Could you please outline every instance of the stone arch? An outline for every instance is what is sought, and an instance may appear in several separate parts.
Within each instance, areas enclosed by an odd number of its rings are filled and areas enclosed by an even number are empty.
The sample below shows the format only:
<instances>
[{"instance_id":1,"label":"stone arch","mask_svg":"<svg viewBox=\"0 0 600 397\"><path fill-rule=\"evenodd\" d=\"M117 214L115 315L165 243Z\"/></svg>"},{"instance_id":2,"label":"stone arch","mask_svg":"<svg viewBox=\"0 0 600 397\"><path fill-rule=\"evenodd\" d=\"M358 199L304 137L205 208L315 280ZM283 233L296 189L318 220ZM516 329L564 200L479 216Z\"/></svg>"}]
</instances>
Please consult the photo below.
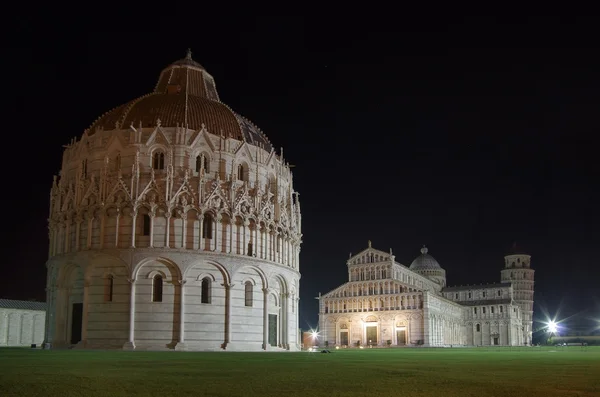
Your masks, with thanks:
<instances>
[{"instance_id":1,"label":"stone arch","mask_svg":"<svg viewBox=\"0 0 600 397\"><path fill-rule=\"evenodd\" d=\"M182 275L180 267L176 263L171 260L167 258L161 257L150 257L142 259L136 266L135 264L132 274L132 278L135 280L137 279L141 269L145 266L154 262L160 263L165 266L170 270L171 274L170 281L175 281L180 280ZM165 279L166 280L170 278L167 275Z\"/></svg>"},{"instance_id":2,"label":"stone arch","mask_svg":"<svg viewBox=\"0 0 600 397\"><path fill-rule=\"evenodd\" d=\"M275 287L276 285L280 287L280 293L284 294L289 292L289 284L284 276L280 274L277 274L271 277L271 278L273 282L270 282L269 284L271 288Z\"/></svg>"},{"instance_id":3,"label":"stone arch","mask_svg":"<svg viewBox=\"0 0 600 397\"><path fill-rule=\"evenodd\" d=\"M212 282L216 282L217 279L216 278L212 273L200 273L196 278L195 276L195 281L201 281L205 278L209 278Z\"/></svg>"},{"instance_id":4,"label":"stone arch","mask_svg":"<svg viewBox=\"0 0 600 397\"><path fill-rule=\"evenodd\" d=\"M165 145L158 143L153 143L148 149L148 153L151 158L151 162L155 151L159 150L163 152L165 155L165 159L167 155L169 151L169 150Z\"/></svg>"},{"instance_id":5,"label":"stone arch","mask_svg":"<svg viewBox=\"0 0 600 397\"><path fill-rule=\"evenodd\" d=\"M276 293L270 292L268 296L269 296L269 303L272 303L275 307L279 307L280 305L279 298Z\"/></svg>"},{"instance_id":6,"label":"stone arch","mask_svg":"<svg viewBox=\"0 0 600 397\"><path fill-rule=\"evenodd\" d=\"M84 290L86 282L85 275L85 267L72 262L66 262L60 269L57 283L59 288L56 300L55 333L56 337L55 344L59 346L68 346L79 343L82 337L83 325L81 321L82 317L84 298Z\"/></svg>"},{"instance_id":7,"label":"stone arch","mask_svg":"<svg viewBox=\"0 0 600 397\"><path fill-rule=\"evenodd\" d=\"M223 283L230 284L231 282L231 276L229 272L225 266L216 261L208 260L194 263L187 267L183 274L183 279L192 278L197 279L199 274L210 275L214 281L218 281L216 277L211 273L210 274L210 269L214 268L218 270L222 278ZM195 275L194 270L199 270ZM209 270L204 272L203 269ZM207 265L209 266L202 266Z\"/></svg>"},{"instance_id":8,"label":"stone arch","mask_svg":"<svg viewBox=\"0 0 600 397\"><path fill-rule=\"evenodd\" d=\"M85 278L88 282L87 302L89 307L95 307L97 310L89 310L86 318L87 322L82 325L86 330L86 347L93 348L120 348L128 339L128 322L114 322L113 318L126 318L129 314L129 303L131 292L131 284L129 283L130 271L129 265L119 257L101 253L92 258L87 266ZM109 285L109 276L112 276L112 285ZM87 328L90 323L95 325L91 329ZM106 338L106 332L111 334L111 338Z\"/></svg>"},{"instance_id":9,"label":"stone arch","mask_svg":"<svg viewBox=\"0 0 600 397\"><path fill-rule=\"evenodd\" d=\"M211 173L211 167L212 157L209 151L205 149L200 148L193 151L190 158L192 163L190 168L192 168L195 172L199 172L198 165L200 166L200 169L204 169L204 173ZM204 160L204 164L202 164L202 157ZM197 159L200 158L200 160ZM200 163L197 162L200 161Z\"/></svg>"},{"instance_id":10,"label":"stone arch","mask_svg":"<svg viewBox=\"0 0 600 397\"><path fill-rule=\"evenodd\" d=\"M162 277L163 280L167 280L168 278L168 276L164 271L160 270L152 270L144 276L144 278L149 279L154 279L154 277L158 275Z\"/></svg>"},{"instance_id":11,"label":"stone arch","mask_svg":"<svg viewBox=\"0 0 600 397\"><path fill-rule=\"evenodd\" d=\"M236 178L237 180L242 181L249 181L249 171L250 169L248 164L247 161L243 160L238 160L235 166L236 166L235 172Z\"/></svg>"},{"instance_id":12,"label":"stone arch","mask_svg":"<svg viewBox=\"0 0 600 397\"><path fill-rule=\"evenodd\" d=\"M251 274L244 274L242 269L250 269L256 273L259 277L262 283L261 288L269 288L269 284L267 278L267 277L261 269L255 266L251 265L245 265L238 268L232 273L231 278L234 283L237 276L241 276L241 282L243 283L249 279L253 280L253 285L256 285L256 281L251 277L247 277Z\"/></svg>"}]
</instances>

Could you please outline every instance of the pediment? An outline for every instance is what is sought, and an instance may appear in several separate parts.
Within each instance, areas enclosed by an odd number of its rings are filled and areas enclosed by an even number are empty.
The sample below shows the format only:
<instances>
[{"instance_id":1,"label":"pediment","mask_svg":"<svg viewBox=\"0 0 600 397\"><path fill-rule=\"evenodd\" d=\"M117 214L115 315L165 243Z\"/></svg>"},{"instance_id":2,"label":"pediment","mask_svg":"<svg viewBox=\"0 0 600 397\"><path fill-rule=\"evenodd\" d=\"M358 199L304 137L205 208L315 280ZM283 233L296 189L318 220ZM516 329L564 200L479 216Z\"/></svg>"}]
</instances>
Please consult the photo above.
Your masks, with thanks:
<instances>
[{"instance_id":1,"label":"pediment","mask_svg":"<svg viewBox=\"0 0 600 397\"><path fill-rule=\"evenodd\" d=\"M192 139L190 145L193 149L200 148L204 148L208 147L212 153L216 148L213 142L210 137L208 131L203 123L202 129L198 131Z\"/></svg>"},{"instance_id":2,"label":"pediment","mask_svg":"<svg viewBox=\"0 0 600 397\"><path fill-rule=\"evenodd\" d=\"M387 262L391 261L391 252L386 252L369 247L355 255L351 255L347 262L347 263L351 265L371 263L375 264L388 261Z\"/></svg>"},{"instance_id":3,"label":"pediment","mask_svg":"<svg viewBox=\"0 0 600 397\"><path fill-rule=\"evenodd\" d=\"M106 146L106 152L108 153L119 152L123 151L125 146L122 137L117 134L116 134L109 136Z\"/></svg>"},{"instance_id":4,"label":"pediment","mask_svg":"<svg viewBox=\"0 0 600 397\"><path fill-rule=\"evenodd\" d=\"M159 126L157 126L151 134L147 141L146 142L146 146L150 146L156 144L162 145L167 147L171 145L170 139L168 137L164 130Z\"/></svg>"},{"instance_id":5,"label":"pediment","mask_svg":"<svg viewBox=\"0 0 600 397\"><path fill-rule=\"evenodd\" d=\"M239 159L239 158L243 158L249 162L254 161L253 156L249 148L249 145L245 142L243 142L237 149L235 152L236 157Z\"/></svg>"}]
</instances>

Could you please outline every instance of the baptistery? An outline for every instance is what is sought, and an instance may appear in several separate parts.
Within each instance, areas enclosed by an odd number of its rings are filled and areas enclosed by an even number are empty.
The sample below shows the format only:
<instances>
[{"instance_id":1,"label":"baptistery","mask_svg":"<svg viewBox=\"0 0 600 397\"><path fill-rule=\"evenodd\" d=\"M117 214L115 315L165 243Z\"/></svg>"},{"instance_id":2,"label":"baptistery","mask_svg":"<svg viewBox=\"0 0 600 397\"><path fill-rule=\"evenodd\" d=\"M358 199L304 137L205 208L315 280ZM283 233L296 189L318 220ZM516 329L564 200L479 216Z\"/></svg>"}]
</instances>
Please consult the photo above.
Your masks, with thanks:
<instances>
[{"instance_id":1,"label":"baptistery","mask_svg":"<svg viewBox=\"0 0 600 397\"><path fill-rule=\"evenodd\" d=\"M49 234L49 259L47 263L47 314L44 347L109 348L165 350L298 350L299 256L302 236L300 206L289 164L284 160L282 148L278 153L263 132L220 100L213 77L188 52L186 57L169 65L162 71L152 92L112 109L95 120L79 139L73 139L64 149L62 166L52 185L50 197Z\"/></svg>"}]
</instances>

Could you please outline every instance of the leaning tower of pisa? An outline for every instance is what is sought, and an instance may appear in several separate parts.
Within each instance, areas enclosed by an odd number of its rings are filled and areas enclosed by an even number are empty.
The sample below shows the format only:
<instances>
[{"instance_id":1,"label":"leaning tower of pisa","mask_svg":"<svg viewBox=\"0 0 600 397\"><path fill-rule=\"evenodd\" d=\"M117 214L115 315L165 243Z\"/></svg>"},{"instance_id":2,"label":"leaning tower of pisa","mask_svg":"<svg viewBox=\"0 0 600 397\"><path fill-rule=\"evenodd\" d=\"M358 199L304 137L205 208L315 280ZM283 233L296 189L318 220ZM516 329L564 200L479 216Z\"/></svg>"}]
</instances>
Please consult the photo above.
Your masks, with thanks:
<instances>
[{"instance_id":1,"label":"leaning tower of pisa","mask_svg":"<svg viewBox=\"0 0 600 397\"><path fill-rule=\"evenodd\" d=\"M534 298L534 271L531 267L531 256L526 254L519 250L515 244L512 248L510 253L505 256L505 267L501 272L501 278L502 282L508 282L512 283L514 300L520 307L522 315L523 331L523 340L525 344L530 345L532 338L532 325Z\"/></svg>"}]
</instances>

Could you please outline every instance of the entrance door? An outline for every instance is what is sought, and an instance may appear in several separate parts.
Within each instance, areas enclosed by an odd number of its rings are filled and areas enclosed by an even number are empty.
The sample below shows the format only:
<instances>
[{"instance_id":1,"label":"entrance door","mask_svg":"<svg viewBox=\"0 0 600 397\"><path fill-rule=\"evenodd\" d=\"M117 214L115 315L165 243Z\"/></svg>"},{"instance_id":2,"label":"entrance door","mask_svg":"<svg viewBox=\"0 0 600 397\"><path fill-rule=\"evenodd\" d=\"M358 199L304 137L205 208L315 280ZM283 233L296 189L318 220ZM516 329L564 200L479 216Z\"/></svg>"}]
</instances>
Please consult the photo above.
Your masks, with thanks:
<instances>
[{"instance_id":1,"label":"entrance door","mask_svg":"<svg viewBox=\"0 0 600 397\"><path fill-rule=\"evenodd\" d=\"M366 330L367 338L366 343L369 345L377 345L377 326L367 326Z\"/></svg>"},{"instance_id":2,"label":"entrance door","mask_svg":"<svg viewBox=\"0 0 600 397\"><path fill-rule=\"evenodd\" d=\"M279 317L275 314L269 314L269 344L272 346L277 346L277 317Z\"/></svg>"},{"instance_id":3,"label":"entrance door","mask_svg":"<svg viewBox=\"0 0 600 397\"><path fill-rule=\"evenodd\" d=\"M82 325L83 303L73 303L72 307L71 330L71 344L76 344L81 341L82 331Z\"/></svg>"},{"instance_id":4,"label":"entrance door","mask_svg":"<svg viewBox=\"0 0 600 397\"><path fill-rule=\"evenodd\" d=\"M349 338L348 333L349 335L348 331L343 331L341 332L340 333L340 344L343 346L347 346L348 344L348 340Z\"/></svg>"},{"instance_id":5,"label":"entrance door","mask_svg":"<svg viewBox=\"0 0 600 397\"><path fill-rule=\"evenodd\" d=\"M396 330L397 338L397 344L400 345L405 345L406 343L406 328L399 328Z\"/></svg>"},{"instance_id":6,"label":"entrance door","mask_svg":"<svg viewBox=\"0 0 600 397\"><path fill-rule=\"evenodd\" d=\"M493 344L495 345L499 345L499 337L493 337Z\"/></svg>"}]
</instances>

